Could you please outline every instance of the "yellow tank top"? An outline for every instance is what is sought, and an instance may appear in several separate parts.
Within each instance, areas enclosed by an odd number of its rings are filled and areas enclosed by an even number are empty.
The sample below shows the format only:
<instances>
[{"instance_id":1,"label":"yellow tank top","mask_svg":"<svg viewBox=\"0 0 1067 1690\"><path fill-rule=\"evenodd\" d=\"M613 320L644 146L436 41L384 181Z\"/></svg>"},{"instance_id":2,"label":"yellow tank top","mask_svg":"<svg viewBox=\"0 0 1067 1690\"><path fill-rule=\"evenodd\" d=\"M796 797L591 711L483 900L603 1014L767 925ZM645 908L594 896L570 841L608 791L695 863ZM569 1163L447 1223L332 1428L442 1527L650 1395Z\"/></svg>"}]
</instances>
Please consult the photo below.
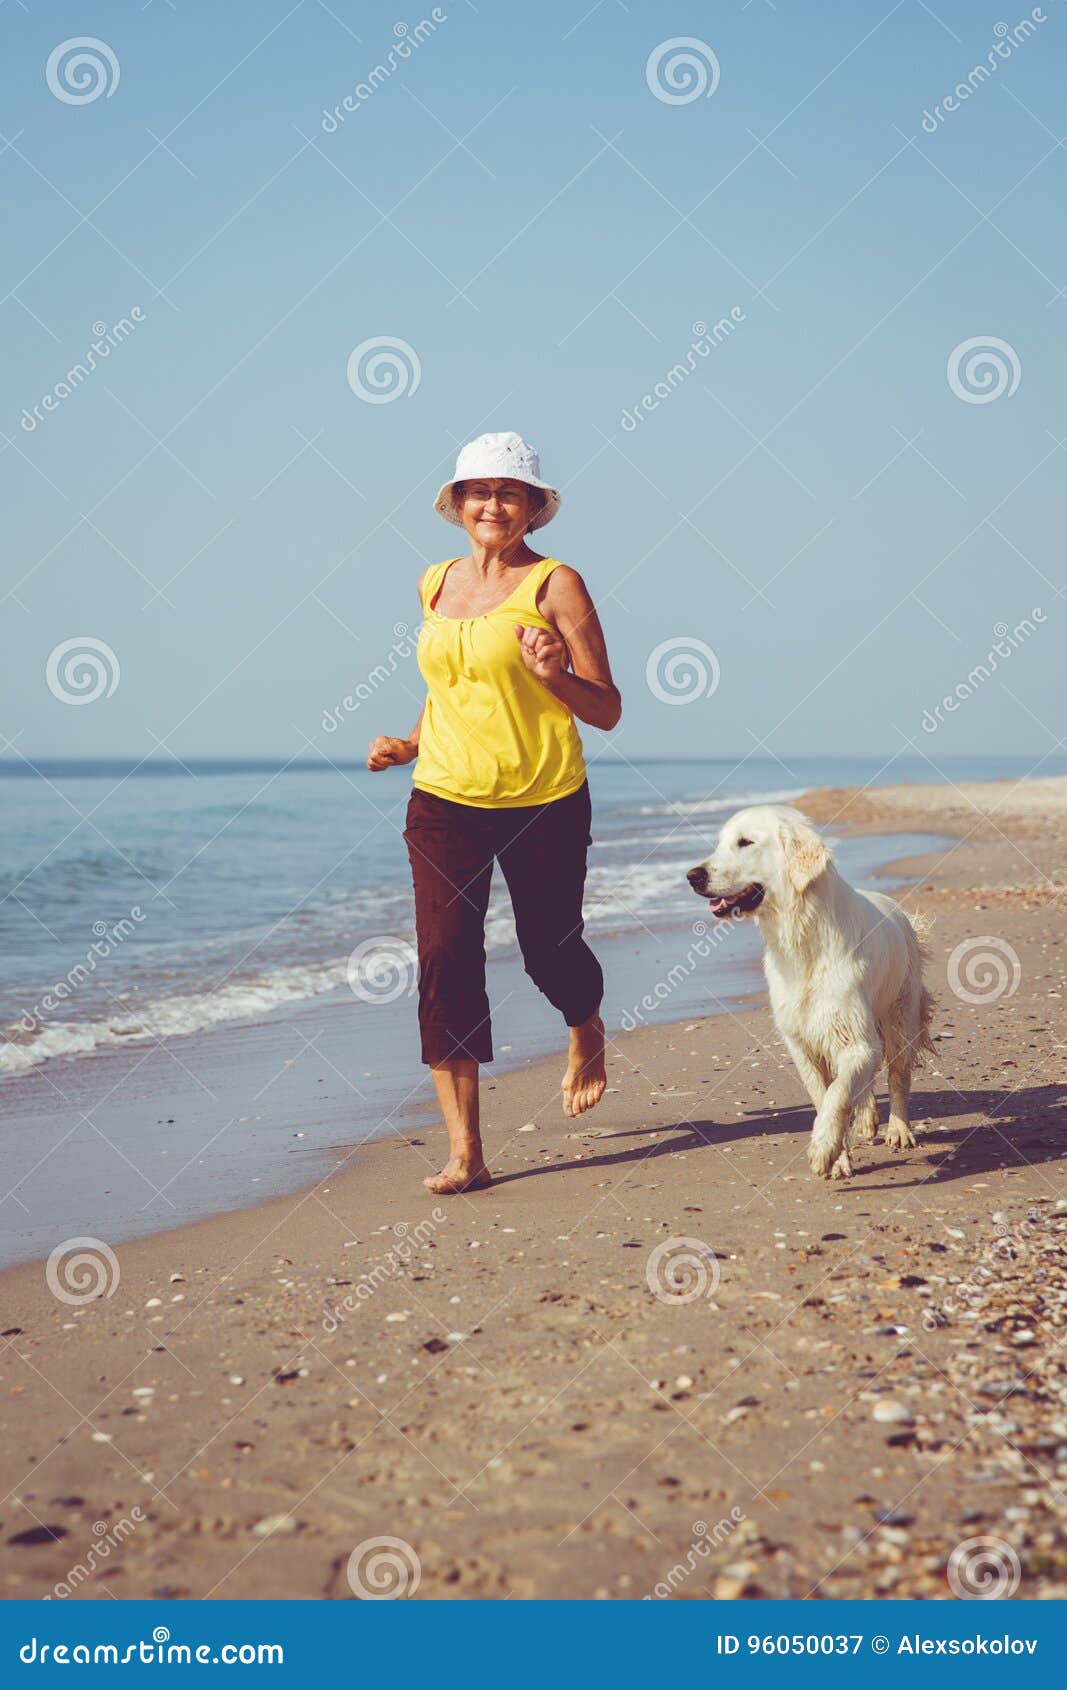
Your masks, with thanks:
<instances>
[{"instance_id":1,"label":"yellow tank top","mask_svg":"<svg viewBox=\"0 0 1067 1690\"><path fill-rule=\"evenodd\" d=\"M507 600L486 614L462 618L443 617L432 608L452 558L429 568L422 585L423 621L417 642L418 663L428 690L412 784L446 799L478 807L512 807L543 803L568 796L584 783L586 771L581 741L571 713L523 664L514 627L523 624L552 631L552 626L536 607L538 590L560 560L546 558L533 565Z\"/></svg>"}]
</instances>

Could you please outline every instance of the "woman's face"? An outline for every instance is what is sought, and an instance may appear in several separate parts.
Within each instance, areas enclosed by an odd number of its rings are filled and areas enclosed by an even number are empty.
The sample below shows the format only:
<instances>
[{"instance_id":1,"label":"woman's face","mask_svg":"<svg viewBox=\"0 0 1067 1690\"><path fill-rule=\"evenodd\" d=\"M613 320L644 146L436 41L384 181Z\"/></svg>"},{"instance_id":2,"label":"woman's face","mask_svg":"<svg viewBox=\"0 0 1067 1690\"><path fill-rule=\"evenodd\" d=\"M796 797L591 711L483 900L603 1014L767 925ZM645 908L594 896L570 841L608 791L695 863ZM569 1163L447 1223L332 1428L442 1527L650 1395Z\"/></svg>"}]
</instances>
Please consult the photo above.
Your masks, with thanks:
<instances>
[{"instance_id":1,"label":"woman's face","mask_svg":"<svg viewBox=\"0 0 1067 1690\"><path fill-rule=\"evenodd\" d=\"M534 514L529 487L522 482L500 478L466 480L457 491L457 504L464 528L473 539L484 545L501 546L522 539Z\"/></svg>"}]
</instances>

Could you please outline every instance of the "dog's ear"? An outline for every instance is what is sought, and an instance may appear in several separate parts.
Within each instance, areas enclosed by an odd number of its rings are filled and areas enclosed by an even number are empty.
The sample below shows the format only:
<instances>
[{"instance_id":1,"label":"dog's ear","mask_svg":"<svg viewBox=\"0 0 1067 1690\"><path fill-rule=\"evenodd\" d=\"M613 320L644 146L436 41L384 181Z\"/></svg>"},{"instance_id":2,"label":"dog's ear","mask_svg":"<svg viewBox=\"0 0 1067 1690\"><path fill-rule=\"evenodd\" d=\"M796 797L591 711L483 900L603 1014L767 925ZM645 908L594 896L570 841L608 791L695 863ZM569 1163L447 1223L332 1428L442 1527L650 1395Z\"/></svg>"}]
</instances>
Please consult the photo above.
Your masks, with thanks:
<instances>
[{"instance_id":1,"label":"dog's ear","mask_svg":"<svg viewBox=\"0 0 1067 1690\"><path fill-rule=\"evenodd\" d=\"M785 853L788 872L792 885L799 894L805 892L811 883L823 872L830 862L830 852L821 837L812 829L805 827L799 828L788 825L781 830L781 839Z\"/></svg>"}]
</instances>

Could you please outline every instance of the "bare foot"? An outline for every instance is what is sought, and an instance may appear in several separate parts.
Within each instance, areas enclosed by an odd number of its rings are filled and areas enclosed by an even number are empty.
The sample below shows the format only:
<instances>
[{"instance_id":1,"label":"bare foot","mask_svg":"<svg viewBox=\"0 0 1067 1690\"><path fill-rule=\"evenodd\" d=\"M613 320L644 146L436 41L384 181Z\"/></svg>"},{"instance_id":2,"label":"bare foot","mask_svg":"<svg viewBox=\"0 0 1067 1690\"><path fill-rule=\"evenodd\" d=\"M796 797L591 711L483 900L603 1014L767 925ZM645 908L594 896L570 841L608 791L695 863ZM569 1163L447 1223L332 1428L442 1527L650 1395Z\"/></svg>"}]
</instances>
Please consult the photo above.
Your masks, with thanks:
<instances>
[{"instance_id":1,"label":"bare foot","mask_svg":"<svg viewBox=\"0 0 1067 1690\"><path fill-rule=\"evenodd\" d=\"M426 1178L423 1183L427 1190L436 1195L451 1195L485 1188L492 1183L492 1175L482 1162L477 1166L451 1158L440 1174Z\"/></svg>"},{"instance_id":2,"label":"bare foot","mask_svg":"<svg viewBox=\"0 0 1067 1690\"><path fill-rule=\"evenodd\" d=\"M604 1045L604 1023L598 1014L579 1027L570 1029L570 1046L568 1070L562 1081L564 1115L574 1117L594 1107L603 1096L606 1085Z\"/></svg>"}]
</instances>

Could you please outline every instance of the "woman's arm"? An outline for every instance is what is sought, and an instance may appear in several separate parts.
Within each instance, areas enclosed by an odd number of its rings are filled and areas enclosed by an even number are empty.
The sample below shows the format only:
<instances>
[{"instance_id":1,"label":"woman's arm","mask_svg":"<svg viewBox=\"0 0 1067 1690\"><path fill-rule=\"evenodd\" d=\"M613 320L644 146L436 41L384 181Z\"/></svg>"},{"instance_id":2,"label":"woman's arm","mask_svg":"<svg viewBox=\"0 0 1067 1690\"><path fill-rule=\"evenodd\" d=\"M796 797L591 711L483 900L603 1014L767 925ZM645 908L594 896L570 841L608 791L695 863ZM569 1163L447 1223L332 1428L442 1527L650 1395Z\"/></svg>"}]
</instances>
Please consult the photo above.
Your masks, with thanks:
<instances>
[{"instance_id":1,"label":"woman's arm","mask_svg":"<svg viewBox=\"0 0 1067 1690\"><path fill-rule=\"evenodd\" d=\"M559 565L548 578L541 612L555 627L554 635L533 627L515 626L525 664L577 719L606 731L615 727L622 716L621 696L612 679L606 644L597 612L581 576L567 565Z\"/></svg>"},{"instance_id":2,"label":"woman's arm","mask_svg":"<svg viewBox=\"0 0 1067 1690\"><path fill-rule=\"evenodd\" d=\"M374 773L392 766L410 763L417 757L424 710L422 710L408 738L377 736L370 744L366 767Z\"/></svg>"}]
</instances>

